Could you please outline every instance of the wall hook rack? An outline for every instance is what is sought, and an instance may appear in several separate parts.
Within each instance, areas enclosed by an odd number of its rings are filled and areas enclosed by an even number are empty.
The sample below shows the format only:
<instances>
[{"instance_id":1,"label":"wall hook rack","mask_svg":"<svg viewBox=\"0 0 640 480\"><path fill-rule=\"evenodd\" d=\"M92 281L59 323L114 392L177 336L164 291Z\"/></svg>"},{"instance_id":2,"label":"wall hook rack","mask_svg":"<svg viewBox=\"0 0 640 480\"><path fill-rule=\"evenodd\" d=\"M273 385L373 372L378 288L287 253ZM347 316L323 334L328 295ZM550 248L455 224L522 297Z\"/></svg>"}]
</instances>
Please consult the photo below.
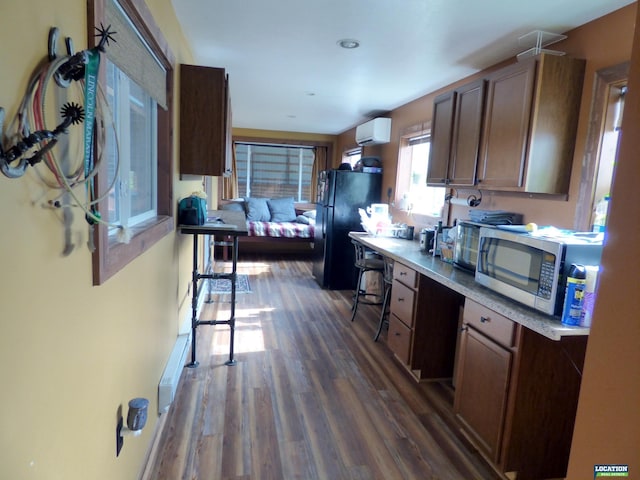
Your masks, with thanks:
<instances>
[{"instance_id":1,"label":"wall hook rack","mask_svg":"<svg viewBox=\"0 0 640 480\"><path fill-rule=\"evenodd\" d=\"M96 36L101 38L96 47L74 53L72 39L66 38L67 55L59 58L56 51L56 44L60 33L56 26L50 30L48 40L48 61L33 72L27 90L14 119L9 125L15 129L11 132L4 133L5 110L0 106L0 171L9 178L19 178L24 174L28 166L32 166L40 162L52 149L60 135L67 132L69 126L82 123L85 118L85 108L89 108L93 111L94 104L90 105L86 94L85 97L85 107L72 102L65 104L61 110L62 122L53 130L45 129L41 105L34 105L34 98L44 101L47 85L51 78L55 79L57 85L64 89L74 81L82 81L88 73L87 65L97 72L99 61L99 53L105 51L105 47L111 41L115 42L114 36L115 32L101 25ZM32 132L28 120L29 108L34 114L34 123L37 129ZM10 147L4 145L5 138L13 138L16 143ZM93 126L93 116L90 120Z\"/></svg>"}]
</instances>

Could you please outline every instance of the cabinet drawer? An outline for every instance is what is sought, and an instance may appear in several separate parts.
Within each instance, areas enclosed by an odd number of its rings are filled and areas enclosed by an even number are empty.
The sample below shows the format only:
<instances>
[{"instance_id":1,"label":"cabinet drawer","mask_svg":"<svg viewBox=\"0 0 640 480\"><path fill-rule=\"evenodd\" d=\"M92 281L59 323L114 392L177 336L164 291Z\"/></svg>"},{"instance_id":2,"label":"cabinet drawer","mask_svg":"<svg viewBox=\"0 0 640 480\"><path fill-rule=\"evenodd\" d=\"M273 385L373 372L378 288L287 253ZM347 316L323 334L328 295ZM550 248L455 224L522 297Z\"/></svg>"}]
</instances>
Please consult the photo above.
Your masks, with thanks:
<instances>
[{"instance_id":1,"label":"cabinet drawer","mask_svg":"<svg viewBox=\"0 0 640 480\"><path fill-rule=\"evenodd\" d=\"M416 271L400 263L396 262L394 265L393 274L393 278L400 281L407 286L411 288L416 288L417 284L418 275Z\"/></svg>"},{"instance_id":2,"label":"cabinet drawer","mask_svg":"<svg viewBox=\"0 0 640 480\"><path fill-rule=\"evenodd\" d=\"M514 344L514 339L515 323L507 318L469 299L465 299L464 322L470 325L487 336L507 347L512 347Z\"/></svg>"},{"instance_id":3,"label":"cabinet drawer","mask_svg":"<svg viewBox=\"0 0 640 480\"><path fill-rule=\"evenodd\" d=\"M409 364L411 344L412 331L392 313L389 320L389 327L387 341L389 347L404 364Z\"/></svg>"},{"instance_id":4,"label":"cabinet drawer","mask_svg":"<svg viewBox=\"0 0 640 480\"><path fill-rule=\"evenodd\" d=\"M409 288L399 281L398 280L394 280L392 285L390 307L391 312L395 315L410 328L412 328L414 323L414 313L415 291Z\"/></svg>"}]
</instances>

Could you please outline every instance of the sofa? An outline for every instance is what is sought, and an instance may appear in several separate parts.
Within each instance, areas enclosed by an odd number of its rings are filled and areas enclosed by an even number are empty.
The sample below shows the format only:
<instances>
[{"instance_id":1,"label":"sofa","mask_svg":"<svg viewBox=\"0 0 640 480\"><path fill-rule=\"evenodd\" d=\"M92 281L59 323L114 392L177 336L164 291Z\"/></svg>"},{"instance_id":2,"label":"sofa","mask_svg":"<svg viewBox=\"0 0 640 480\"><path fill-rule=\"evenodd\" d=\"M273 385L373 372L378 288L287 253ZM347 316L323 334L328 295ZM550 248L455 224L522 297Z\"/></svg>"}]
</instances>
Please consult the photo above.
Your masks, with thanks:
<instances>
[{"instance_id":1,"label":"sofa","mask_svg":"<svg viewBox=\"0 0 640 480\"><path fill-rule=\"evenodd\" d=\"M240 251L252 251L290 253L301 251L311 251L313 245L315 229L315 210L311 204L296 204L293 197L272 198L248 197L238 199L222 201L219 209L243 212L246 218L248 233L248 237L239 237ZM226 259L229 255L225 250L222 255ZM218 245L225 243L217 241Z\"/></svg>"}]
</instances>

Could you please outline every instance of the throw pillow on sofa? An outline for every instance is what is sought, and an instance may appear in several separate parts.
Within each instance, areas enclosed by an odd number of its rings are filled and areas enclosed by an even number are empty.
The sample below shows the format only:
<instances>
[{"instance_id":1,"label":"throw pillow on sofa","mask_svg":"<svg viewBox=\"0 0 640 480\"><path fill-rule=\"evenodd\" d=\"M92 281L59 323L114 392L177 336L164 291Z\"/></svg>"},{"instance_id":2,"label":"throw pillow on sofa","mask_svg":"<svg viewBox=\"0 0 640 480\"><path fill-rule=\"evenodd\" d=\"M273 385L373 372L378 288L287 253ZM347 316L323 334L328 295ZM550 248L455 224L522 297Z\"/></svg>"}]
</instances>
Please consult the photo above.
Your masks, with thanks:
<instances>
[{"instance_id":1,"label":"throw pillow on sofa","mask_svg":"<svg viewBox=\"0 0 640 480\"><path fill-rule=\"evenodd\" d=\"M266 198L250 197L245 198L246 217L248 221L262 221L266 222L271 221L271 214L267 203L268 199Z\"/></svg>"},{"instance_id":2,"label":"throw pillow on sofa","mask_svg":"<svg viewBox=\"0 0 640 480\"><path fill-rule=\"evenodd\" d=\"M285 197L283 198L271 199L267 201L268 206L270 213L272 222L291 222L295 221L297 215L295 209L293 197Z\"/></svg>"},{"instance_id":3,"label":"throw pillow on sofa","mask_svg":"<svg viewBox=\"0 0 640 480\"><path fill-rule=\"evenodd\" d=\"M221 206L221 210L228 211L235 211L245 213L244 201L240 202L238 201L232 201Z\"/></svg>"}]
</instances>

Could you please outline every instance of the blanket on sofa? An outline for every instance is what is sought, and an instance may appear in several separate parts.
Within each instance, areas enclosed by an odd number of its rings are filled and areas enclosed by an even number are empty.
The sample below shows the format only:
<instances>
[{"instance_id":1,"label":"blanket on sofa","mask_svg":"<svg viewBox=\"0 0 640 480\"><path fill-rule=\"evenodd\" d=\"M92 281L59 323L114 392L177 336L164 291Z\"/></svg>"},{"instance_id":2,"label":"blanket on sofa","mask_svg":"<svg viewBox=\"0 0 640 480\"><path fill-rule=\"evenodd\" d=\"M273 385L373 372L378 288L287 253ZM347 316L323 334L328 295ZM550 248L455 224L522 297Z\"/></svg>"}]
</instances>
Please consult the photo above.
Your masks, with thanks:
<instances>
[{"instance_id":1,"label":"blanket on sofa","mask_svg":"<svg viewBox=\"0 0 640 480\"><path fill-rule=\"evenodd\" d=\"M299 238L303 238L314 239L314 225L294 222L276 222L254 221L247 221L249 236L268 237Z\"/></svg>"}]
</instances>

